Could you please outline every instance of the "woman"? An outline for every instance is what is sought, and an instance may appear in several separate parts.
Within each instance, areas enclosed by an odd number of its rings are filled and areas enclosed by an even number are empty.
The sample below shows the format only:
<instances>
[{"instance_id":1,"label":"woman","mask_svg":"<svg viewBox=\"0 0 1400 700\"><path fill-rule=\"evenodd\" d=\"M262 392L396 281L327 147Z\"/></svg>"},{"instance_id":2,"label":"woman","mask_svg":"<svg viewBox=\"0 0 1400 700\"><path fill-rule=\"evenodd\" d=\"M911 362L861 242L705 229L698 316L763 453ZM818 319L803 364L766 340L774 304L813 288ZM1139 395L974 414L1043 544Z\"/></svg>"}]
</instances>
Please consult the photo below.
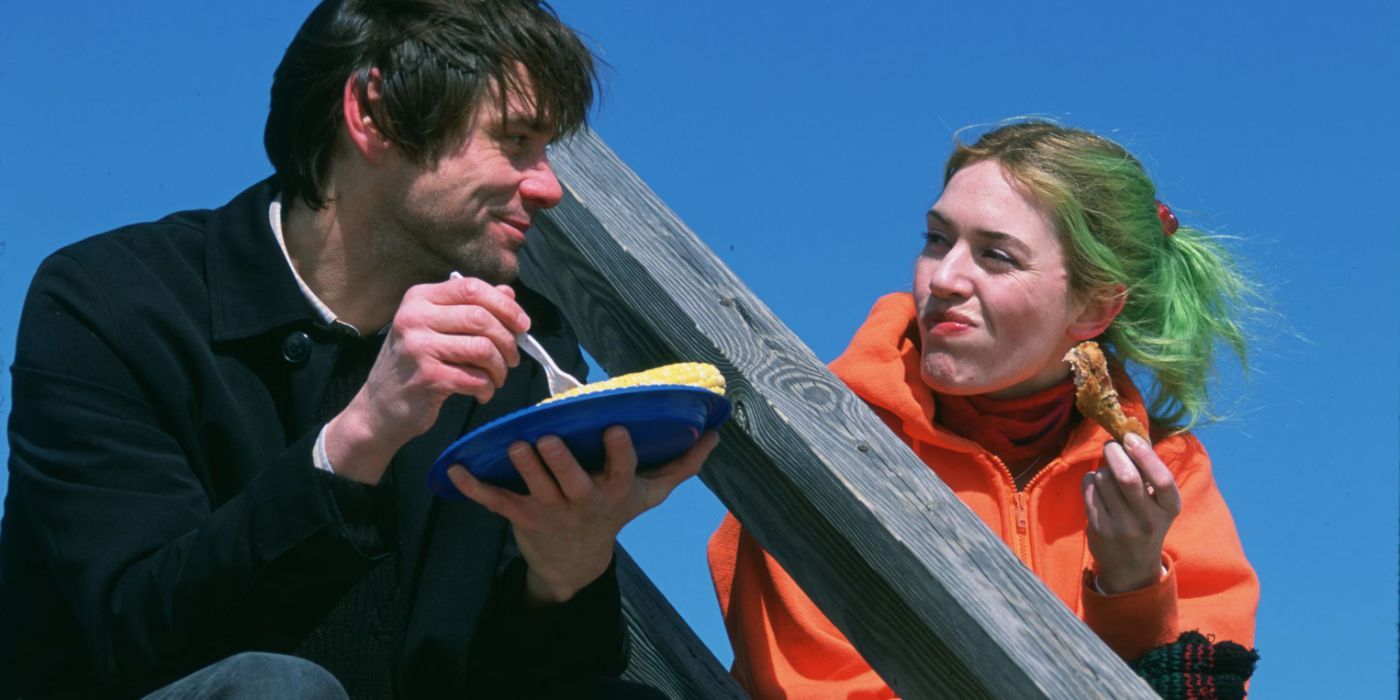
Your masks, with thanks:
<instances>
[{"instance_id":1,"label":"woman","mask_svg":"<svg viewBox=\"0 0 1400 700\"><path fill-rule=\"evenodd\" d=\"M1210 644L1189 630L1245 646L1216 646L1248 663L1217 670L1241 691L1254 662L1251 647L1259 584L1242 551L1231 517L1213 481L1206 452L1187 429L1207 417L1206 388L1214 345L1223 340L1245 359L1237 308L1251 287L1217 246L1196 229L1180 228L1137 161L1118 145L1088 133L1038 121L999 127L971 146L959 145L945 168L944 192L927 215L927 241L915 264L913 292L881 298L833 369L1052 590L1125 660L1143 662L1187 644ZM756 698L890 697L894 694L779 566L730 515L710 542L711 568L735 653L734 674ZM1126 413L1151 426L1151 443L1130 435L1120 444L1074 408L1074 386L1063 355L1078 342L1094 339L1105 346ZM1132 361L1154 380L1146 399L1123 371L1122 361Z\"/></svg>"}]
</instances>

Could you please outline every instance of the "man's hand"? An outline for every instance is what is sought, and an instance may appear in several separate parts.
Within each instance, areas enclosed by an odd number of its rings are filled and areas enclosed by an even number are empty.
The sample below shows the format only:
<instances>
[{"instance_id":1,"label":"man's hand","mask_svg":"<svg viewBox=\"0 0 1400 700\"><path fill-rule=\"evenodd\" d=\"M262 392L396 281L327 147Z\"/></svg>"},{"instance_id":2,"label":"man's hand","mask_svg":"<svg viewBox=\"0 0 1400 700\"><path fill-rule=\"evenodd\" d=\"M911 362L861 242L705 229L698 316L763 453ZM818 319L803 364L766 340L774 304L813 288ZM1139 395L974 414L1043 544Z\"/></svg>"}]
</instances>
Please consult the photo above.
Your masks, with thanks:
<instances>
[{"instance_id":1,"label":"man's hand","mask_svg":"<svg viewBox=\"0 0 1400 700\"><path fill-rule=\"evenodd\" d=\"M406 293L367 380L350 404L326 426L326 453L337 474L366 483L377 484L392 456L406 443L432 426L444 401L453 394L471 395L484 404L504 382L508 369L520 363L514 335L529 328L529 319L514 298L514 291L508 286L494 286L475 278L456 278L440 283L415 286Z\"/></svg>"},{"instance_id":2,"label":"man's hand","mask_svg":"<svg viewBox=\"0 0 1400 700\"><path fill-rule=\"evenodd\" d=\"M1102 593L1115 594L1137 590L1152 585L1161 577L1163 542L1170 526L1181 510L1181 498L1173 476L1148 442L1133 434L1128 434L1122 446L1116 442L1108 442L1104 447L1105 465L1086 475L1082 483L1088 521L1088 545L1095 562L1098 584Z\"/></svg>"},{"instance_id":3,"label":"man's hand","mask_svg":"<svg viewBox=\"0 0 1400 700\"><path fill-rule=\"evenodd\" d=\"M605 432L606 463L602 472L590 475L582 469L561 439L551 436L541 438L534 448L522 441L511 446L509 456L530 491L525 496L478 481L461 466L452 466L447 475L464 495L511 522L515 540L527 564L527 600L538 605L564 602L604 573L612 560L616 536L626 523L665 500L678 484L697 473L719 440L716 432L705 433L689 451L661 468L638 476L636 453L626 429L615 426Z\"/></svg>"}]
</instances>

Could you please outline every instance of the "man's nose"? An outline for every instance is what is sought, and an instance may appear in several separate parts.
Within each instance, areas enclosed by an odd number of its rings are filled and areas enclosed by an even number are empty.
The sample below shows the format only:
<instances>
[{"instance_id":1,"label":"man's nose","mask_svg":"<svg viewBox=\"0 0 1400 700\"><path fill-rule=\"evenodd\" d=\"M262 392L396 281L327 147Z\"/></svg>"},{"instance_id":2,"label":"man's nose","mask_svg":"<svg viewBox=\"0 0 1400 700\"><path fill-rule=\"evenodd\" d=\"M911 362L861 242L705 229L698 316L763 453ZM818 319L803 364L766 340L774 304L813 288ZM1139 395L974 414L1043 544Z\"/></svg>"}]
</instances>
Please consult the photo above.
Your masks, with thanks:
<instances>
[{"instance_id":1,"label":"man's nose","mask_svg":"<svg viewBox=\"0 0 1400 700\"><path fill-rule=\"evenodd\" d=\"M550 208L556 206L562 199L562 188L546 156L538 161L526 174L520 186L520 191L523 198L534 201L542 208Z\"/></svg>"}]
</instances>

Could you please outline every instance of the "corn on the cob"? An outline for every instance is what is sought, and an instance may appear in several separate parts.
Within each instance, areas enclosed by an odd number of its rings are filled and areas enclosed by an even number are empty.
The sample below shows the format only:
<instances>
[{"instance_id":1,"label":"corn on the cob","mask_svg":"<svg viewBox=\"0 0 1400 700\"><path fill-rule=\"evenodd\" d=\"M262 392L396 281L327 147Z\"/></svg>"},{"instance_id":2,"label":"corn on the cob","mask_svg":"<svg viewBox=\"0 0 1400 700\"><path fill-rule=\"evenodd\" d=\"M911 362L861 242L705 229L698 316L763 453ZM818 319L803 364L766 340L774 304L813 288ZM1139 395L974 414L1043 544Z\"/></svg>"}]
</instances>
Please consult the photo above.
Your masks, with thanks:
<instances>
[{"instance_id":1,"label":"corn on the cob","mask_svg":"<svg viewBox=\"0 0 1400 700\"><path fill-rule=\"evenodd\" d=\"M684 385L706 388L723 396L726 382L716 366L707 363L687 362L668 365L634 373L630 373L599 382L590 383L545 399L539 403L543 404L566 398L613 389L640 386L665 385Z\"/></svg>"}]
</instances>

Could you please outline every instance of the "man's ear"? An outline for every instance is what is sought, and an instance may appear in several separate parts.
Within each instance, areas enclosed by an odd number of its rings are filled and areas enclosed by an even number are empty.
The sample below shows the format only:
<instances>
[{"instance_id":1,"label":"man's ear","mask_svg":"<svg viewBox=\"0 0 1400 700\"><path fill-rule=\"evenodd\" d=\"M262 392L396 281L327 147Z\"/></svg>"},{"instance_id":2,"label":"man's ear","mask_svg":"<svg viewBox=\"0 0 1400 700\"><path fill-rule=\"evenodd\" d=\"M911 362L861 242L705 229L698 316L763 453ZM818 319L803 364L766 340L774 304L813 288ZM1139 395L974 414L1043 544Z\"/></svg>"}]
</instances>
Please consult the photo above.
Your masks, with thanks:
<instances>
[{"instance_id":1,"label":"man's ear","mask_svg":"<svg viewBox=\"0 0 1400 700\"><path fill-rule=\"evenodd\" d=\"M370 163L379 163L394 146L377 126L372 115L374 111L371 107L381 101L382 75L378 68L371 68L366 81L361 88L358 73L348 76L344 87L342 101L344 123L348 137L356 150Z\"/></svg>"},{"instance_id":2,"label":"man's ear","mask_svg":"<svg viewBox=\"0 0 1400 700\"><path fill-rule=\"evenodd\" d=\"M1125 286L1120 283L1090 294L1083 302L1083 307L1075 321L1069 326L1068 333L1074 341L1083 341L1092 339L1100 335L1122 311L1126 300L1127 291Z\"/></svg>"}]
</instances>

